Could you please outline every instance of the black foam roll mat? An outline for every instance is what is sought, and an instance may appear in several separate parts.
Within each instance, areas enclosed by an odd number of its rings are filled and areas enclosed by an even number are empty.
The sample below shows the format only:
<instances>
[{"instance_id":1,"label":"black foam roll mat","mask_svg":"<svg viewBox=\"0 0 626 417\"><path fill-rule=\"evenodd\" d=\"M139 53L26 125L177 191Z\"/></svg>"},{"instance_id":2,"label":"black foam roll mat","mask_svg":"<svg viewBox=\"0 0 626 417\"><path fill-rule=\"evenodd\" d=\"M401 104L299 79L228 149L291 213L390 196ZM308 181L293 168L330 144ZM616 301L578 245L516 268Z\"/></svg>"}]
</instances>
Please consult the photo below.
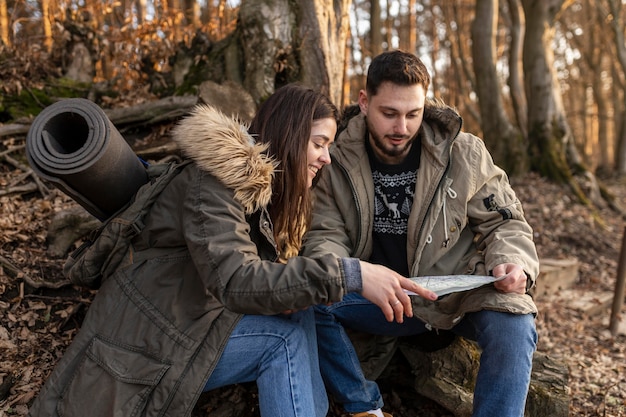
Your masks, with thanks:
<instances>
[{"instance_id":1,"label":"black foam roll mat","mask_svg":"<svg viewBox=\"0 0 626 417\"><path fill-rule=\"evenodd\" d=\"M72 198L98 219L105 220L129 202L139 187L148 181L145 166L99 106L89 100L80 98L63 99L47 107L36 117L28 132L26 142L26 153L30 165L37 175L49 181L56 187Z\"/></svg>"}]
</instances>

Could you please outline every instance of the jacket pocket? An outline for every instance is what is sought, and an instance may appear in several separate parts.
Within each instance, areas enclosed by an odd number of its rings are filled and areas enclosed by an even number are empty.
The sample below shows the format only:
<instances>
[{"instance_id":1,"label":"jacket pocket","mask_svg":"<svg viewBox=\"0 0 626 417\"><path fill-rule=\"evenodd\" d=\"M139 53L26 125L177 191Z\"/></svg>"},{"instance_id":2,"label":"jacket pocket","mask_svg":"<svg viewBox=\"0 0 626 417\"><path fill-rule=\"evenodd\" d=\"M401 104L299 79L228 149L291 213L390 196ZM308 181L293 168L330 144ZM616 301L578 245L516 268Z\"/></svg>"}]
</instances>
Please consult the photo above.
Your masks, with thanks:
<instances>
[{"instance_id":1,"label":"jacket pocket","mask_svg":"<svg viewBox=\"0 0 626 417\"><path fill-rule=\"evenodd\" d=\"M74 373L58 404L57 411L60 416L65 417L87 416L92 417L131 417L140 415L146 404L150 395L168 369L170 365L148 356L139 351L113 344L100 338L95 337L87 348L84 356Z\"/></svg>"}]
</instances>

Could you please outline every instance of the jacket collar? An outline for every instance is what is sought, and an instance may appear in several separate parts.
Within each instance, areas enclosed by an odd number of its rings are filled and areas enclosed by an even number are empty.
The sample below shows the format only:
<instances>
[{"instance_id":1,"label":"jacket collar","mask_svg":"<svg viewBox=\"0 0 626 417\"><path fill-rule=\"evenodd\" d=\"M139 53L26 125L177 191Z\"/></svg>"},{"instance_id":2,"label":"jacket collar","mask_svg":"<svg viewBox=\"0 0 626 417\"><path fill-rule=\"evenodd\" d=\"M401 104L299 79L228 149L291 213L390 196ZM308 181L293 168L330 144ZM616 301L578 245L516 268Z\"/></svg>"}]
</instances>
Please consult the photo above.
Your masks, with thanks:
<instances>
[{"instance_id":1,"label":"jacket collar","mask_svg":"<svg viewBox=\"0 0 626 417\"><path fill-rule=\"evenodd\" d=\"M456 138L462 128L462 118L454 109L446 105L441 100L427 99L424 112L424 118L420 130L423 150L438 160L442 161L448 159L447 153L451 142ZM364 117L357 105L352 105L343 110L343 118L339 125L339 131L335 145L336 149L335 155L340 154L349 161L348 165L353 166L365 153L364 144L366 129Z\"/></svg>"},{"instance_id":2,"label":"jacket collar","mask_svg":"<svg viewBox=\"0 0 626 417\"><path fill-rule=\"evenodd\" d=\"M215 108L207 105L198 105L191 111L190 115L180 121L174 128L172 132L172 138L185 156L193 160L200 169L209 173L214 176L227 187L233 190L235 199L243 206L248 215L269 204L272 194L272 180L277 163L270 157L265 154L267 148L266 144L257 144L244 126L232 118L225 115Z\"/></svg>"}]
</instances>

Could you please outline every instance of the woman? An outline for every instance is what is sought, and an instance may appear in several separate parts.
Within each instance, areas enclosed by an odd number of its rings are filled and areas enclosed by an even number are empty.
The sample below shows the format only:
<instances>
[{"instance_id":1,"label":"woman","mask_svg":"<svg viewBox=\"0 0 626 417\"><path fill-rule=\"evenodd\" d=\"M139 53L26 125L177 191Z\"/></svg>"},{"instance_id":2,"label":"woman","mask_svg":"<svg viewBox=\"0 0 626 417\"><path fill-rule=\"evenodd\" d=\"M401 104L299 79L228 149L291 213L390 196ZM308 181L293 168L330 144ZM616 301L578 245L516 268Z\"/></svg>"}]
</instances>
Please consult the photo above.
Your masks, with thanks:
<instances>
[{"instance_id":1,"label":"woman","mask_svg":"<svg viewBox=\"0 0 626 417\"><path fill-rule=\"evenodd\" d=\"M317 367L313 317L307 306L338 301L347 291L358 291L377 304L391 321L411 314L409 297L402 290L421 291L415 284L388 269L349 258L338 259L331 255L310 259L296 256L309 220L311 202L309 190L322 167L331 162L328 151L336 131L337 110L326 97L302 86L292 85L281 88L262 105L250 128L250 134L239 124L210 107L199 106L173 130L173 137L184 154L193 160L162 192L146 219L143 231L134 240L125 263L103 282L74 341L49 378L30 411L31 417L56 416L189 416L201 392L237 382L257 381L262 416L325 416L328 405Z\"/></svg>"}]
</instances>

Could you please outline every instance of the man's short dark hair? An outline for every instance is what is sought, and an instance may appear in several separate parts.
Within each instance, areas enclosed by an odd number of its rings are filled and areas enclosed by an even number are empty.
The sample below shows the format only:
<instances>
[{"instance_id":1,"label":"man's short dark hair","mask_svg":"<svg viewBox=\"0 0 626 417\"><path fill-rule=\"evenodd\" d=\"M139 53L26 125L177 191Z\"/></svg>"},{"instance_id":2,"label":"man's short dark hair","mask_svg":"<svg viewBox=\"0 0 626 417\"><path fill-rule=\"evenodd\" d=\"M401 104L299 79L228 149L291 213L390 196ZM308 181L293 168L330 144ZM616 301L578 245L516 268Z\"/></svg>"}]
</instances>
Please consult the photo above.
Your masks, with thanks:
<instances>
[{"instance_id":1,"label":"man's short dark hair","mask_svg":"<svg viewBox=\"0 0 626 417\"><path fill-rule=\"evenodd\" d=\"M428 90L430 83L430 76L428 70L420 59L413 54L400 50L395 50L382 53L373 58L368 70L366 85L366 90L369 95L373 96L377 94L378 89L383 82L391 82L395 84L407 86L419 84L423 86L424 90Z\"/></svg>"}]
</instances>

